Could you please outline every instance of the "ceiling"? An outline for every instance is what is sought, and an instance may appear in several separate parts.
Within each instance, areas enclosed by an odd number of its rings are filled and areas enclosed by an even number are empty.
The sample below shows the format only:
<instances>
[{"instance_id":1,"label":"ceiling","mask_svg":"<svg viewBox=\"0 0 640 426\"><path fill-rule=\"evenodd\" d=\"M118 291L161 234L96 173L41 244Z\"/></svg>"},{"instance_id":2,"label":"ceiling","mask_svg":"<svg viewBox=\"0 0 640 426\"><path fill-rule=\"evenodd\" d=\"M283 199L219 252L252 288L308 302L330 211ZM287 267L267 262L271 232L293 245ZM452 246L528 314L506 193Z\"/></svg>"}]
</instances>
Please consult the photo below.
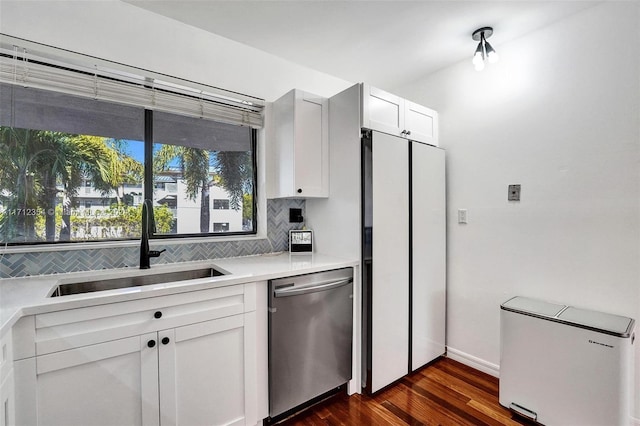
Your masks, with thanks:
<instances>
[{"instance_id":1,"label":"ceiling","mask_svg":"<svg viewBox=\"0 0 640 426\"><path fill-rule=\"evenodd\" d=\"M473 30L485 26L493 26L494 34L490 41L498 53L502 44L601 2L569 0L523 1L465 1L461 0L429 1L303 0L295 1L237 0L233 1L211 0L123 0L128 3L270 53L295 63L353 82L365 81L375 86L389 90L417 79L462 60L470 60L477 44L471 37Z\"/></svg>"}]
</instances>

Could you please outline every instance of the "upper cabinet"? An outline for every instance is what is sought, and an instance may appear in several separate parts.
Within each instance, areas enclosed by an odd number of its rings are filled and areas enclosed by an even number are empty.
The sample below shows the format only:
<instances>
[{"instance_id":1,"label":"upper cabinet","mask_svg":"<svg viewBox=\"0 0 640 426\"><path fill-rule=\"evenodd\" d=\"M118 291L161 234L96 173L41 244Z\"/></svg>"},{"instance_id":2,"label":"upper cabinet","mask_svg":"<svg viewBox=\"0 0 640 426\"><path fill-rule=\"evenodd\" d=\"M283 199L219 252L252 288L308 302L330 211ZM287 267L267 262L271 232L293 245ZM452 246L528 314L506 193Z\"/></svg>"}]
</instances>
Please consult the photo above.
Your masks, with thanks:
<instances>
[{"instance_id":1,"label":"upper cabinet","mask_svg":"<svg viewBox=\"0 0 640 426\"><path fill-rule=\"evenodd\" d=\"M328 99L295 89L275 101L272 106L273 130L267 152L269 163L267 193L267 198L320 198L329 196L329 182Z\"/></svg>"},{"instance_id":2,"label":"upper cabinet","mask_svg":"<svg viewBox=\"0 0 640 426\"><path fill-rule=\"evenodd\" d=\"M438 146L438 125L437 112L433 110L404 99L392 94L362 83L362 127L406 138L414 141L426 143L431 145Z\"/></svg>"}]
</instances>

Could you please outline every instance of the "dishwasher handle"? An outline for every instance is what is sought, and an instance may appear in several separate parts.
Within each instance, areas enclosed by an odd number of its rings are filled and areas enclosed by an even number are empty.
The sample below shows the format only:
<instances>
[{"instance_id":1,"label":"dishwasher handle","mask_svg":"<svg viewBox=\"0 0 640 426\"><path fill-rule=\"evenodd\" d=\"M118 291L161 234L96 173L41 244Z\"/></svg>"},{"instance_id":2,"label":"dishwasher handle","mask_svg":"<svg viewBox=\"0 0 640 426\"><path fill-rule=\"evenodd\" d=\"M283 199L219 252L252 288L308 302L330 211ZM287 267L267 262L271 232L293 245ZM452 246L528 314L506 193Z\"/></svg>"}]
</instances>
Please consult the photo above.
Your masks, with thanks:
<instances>
[{"instance_id":1,"label":"dishwasher handle","mask_svg":"<svg viewBox=\"0 0 640 426\"><path fill-rule=\"evenodd\" d=\"M329 290L335 288L340 287L353 282L353 278L349 278L345 279L327 281L294 287L289 286L279 289L274 289L274 297L284 297L295 296L310 293Z\"/></svg>"}]
</instances>

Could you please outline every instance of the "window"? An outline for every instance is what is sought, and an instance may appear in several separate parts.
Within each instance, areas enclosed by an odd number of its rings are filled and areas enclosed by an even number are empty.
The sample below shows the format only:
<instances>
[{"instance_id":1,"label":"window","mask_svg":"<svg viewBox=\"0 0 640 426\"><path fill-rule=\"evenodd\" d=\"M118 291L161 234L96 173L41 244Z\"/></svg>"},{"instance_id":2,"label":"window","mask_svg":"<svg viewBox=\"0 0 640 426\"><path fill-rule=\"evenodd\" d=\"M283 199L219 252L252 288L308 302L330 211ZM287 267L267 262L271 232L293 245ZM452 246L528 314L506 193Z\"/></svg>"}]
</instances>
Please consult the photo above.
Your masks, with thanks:
<instances>
[{"instance_id":1,"label":"window","mask_svg":"<svg viewBox=\"0 0 640 426\"><path fill-rule=\"evenodd\" d=\"M214 221L213 226L214 233L215 232L217 233L222 232L228 232L229 230L229 223L215 223Z\"/></svg>"},{"instance_id":2,"label":"window","mask_svg":"<svg viewBox=\"0 0 640 426\"><path fill-rule=\"evenodd\" d=\"M213 233L246 233L255 231L255 209L254 205L255 167L254 131L246 127L161 112L153 112L153 182L172 181L177 183L177 193L173 193L175 230L158 230L165 235L193 235ZM154 205L159 204L169 195L167 191L156 190L153 197ZM214 229L209 228L213 221Z\"/></svg>"},{"instance_id":3,"label":"window","mask_svg":"<svg viewBox=\"0 0 640 426\"><path fill-rule=\"evenodd\" d=\"M169 237L256 233L256 129L262 127L264 100L192 82L185 86L183 80L137 69L3 35L0 57L0 244L19 244L114 240L140 238L141 206L146 198L153 200L157 238ZM213 199L229 199L229 209L213 209Z\"/></svg>"},{"instance_id":4,"label":"window","mask_svg":"<svg viewBox=\"0 0 640 426\"><path fill-rule=\"evenodd\" d=\"M256 131L249 127L196 118L10 84L0 84L0 231L0 241L3 245L132 239L140 237L142 201L147 197L153 200L157 238L168 237L255 233ZM217 207L216 201L227 201L226 208Z\"/></svg>"},{"instance_id":5,"label":"window","mask_svg":"<svg viewBox=\"0 0 640 426\"><path fill-rule=\"evenodd\" d=\"M216 210L228 210L230 205L228 199L214 199L213 202L213 209Z\"/></svg>"},{"instance_id":6,"label":"window","mask_svg":"<svg viewBox=\"0 0 640 426\"><path fill-rule=\"evenodd\" d=\"M137 209L128 201L124 184L142 183L144 166L138 154L144 151L144 109L91 100L43 90L0 84L0 236L2 244L28 244L40 242L62 242L136 238L140 237L140 226L136 220ZM97 204L109 205L99 215L90 208Z\"/></svg>"}]
</instances>

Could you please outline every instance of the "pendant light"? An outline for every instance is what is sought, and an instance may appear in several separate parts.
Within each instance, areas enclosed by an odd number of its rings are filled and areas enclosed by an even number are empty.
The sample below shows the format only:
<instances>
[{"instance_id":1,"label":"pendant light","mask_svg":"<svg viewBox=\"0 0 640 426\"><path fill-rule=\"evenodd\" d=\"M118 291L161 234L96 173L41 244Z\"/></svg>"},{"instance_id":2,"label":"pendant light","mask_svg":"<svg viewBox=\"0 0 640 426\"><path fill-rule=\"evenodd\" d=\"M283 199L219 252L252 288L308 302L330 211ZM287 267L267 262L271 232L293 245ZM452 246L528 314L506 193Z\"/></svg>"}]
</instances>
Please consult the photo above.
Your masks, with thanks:
<instances>
[{"instance_id":1,"label":"pendant light","mask_svg":"<svg viewBox=\"0 0 640 426\"><path fill-rule=\"evenodd\" d=\"M483 71L485 64L484 62L486 58L491 63L497 62L499 58L495 50L486 40L493 34L493 27L483 27L476 30L472 33L472 39L479 42L473 57L472 63L477 71Z\"/></svg>"}]
</instances>

